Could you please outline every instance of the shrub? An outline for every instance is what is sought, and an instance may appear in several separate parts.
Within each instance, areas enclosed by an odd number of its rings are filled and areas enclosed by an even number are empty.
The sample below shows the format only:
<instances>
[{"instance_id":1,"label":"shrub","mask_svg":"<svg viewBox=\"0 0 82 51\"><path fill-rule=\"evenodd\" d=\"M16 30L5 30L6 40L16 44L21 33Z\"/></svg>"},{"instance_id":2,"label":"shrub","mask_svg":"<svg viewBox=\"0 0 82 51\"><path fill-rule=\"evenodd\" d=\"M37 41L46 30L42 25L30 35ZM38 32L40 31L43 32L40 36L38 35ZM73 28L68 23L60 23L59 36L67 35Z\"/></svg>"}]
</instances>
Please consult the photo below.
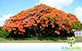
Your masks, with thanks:
<instances>
[{"instance_id":1,"label":"shrub","mask_svg":"<svg viewBox=\"0 0 82 51\"><path fill-rule=\"evenodd\" d=\"M67 39L69 45L70 43L70 47L71 47L73 46L71 45L76 43L76 38L74 37L68 37Z\"/></svg>"},{"instance_id":2,"label":"shrub","mask_svg":"<svg viewBox=\"0 0 82 51\"><path fill-rule=\"evenodd\" d=\"M6 31L8 30L5 31L4 32L0 26L0 37L8 38L7 37L9 36L10 32Z\"/></svg>"}]
</instances>

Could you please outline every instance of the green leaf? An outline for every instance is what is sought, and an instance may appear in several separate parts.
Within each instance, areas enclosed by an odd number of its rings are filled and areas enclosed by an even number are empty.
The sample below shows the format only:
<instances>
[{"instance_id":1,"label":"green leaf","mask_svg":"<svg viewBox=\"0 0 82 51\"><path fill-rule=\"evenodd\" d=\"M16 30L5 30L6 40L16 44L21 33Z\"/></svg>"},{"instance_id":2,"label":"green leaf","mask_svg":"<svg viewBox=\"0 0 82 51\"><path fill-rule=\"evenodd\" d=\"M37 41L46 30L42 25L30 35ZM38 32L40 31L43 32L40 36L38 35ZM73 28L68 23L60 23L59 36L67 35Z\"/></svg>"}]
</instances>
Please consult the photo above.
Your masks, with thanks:
<instances>
[{"instance_id":1,"label":"green leaf","mask_svg":"<svg viewBox=\"0 0 82 51\"><path fill-rule=\"evenodd\" d=\"M44 30L43 33L46 33Z\"/></svg>"},{"instance_id":2,"label":"green leaf","mask_svg":"<svg viewBox=\"0 0 82 51\"><path fill-rule=\"evenodd\" d=\"M49 14L47 17L48 18L50 18Z\"/></svg>"},{"instance_id":3,"label":"green leaf","mask_svg":"<svg viewBox=\"0 0 82 51\"><path fill-rule=\"evenodd\" d=\"M52 21L54 19L49 19L49 21Z\"/></svg>"},{"instance_id":4,"label":"green leaf","mask_svg":"<svg viewBox=\"0 0 82 51\"><path fill-rule=\"evenodd\" d=\"M13 21L14 24L16 21Z\"/></svg>"},{"instance_id":5,"label":"green leaf","mask_svg":"<svg viewBox=\"0 0 82 51\"><path fill-rule=\"evenodd\" d=\"M28 27L28 29L32 29L32 27Z\"/></svg>"},{"instance_id":6,"label":"green leaf","mask_svg":"<svg viewBox=\"0 0 82 51\"><path fill-rule=\"evenodd\" d=\"M64 21L62 17L61 19L63 21Z\"/></svg>"},{"instance_id":7,"label":"green leaf","mask_svg":"<svg viewBox=\"0 0 82 51\"><path fill-rule=\"evenodd\" d=\"M61 17L63 16L61 15L60 15Z\"/></svg>"},{"instance_id":8,"label":"green leaf","mask_svg":"<svg viewBox=\"0 0 82 51\"><path fill-rule=\"evenodd\" d=\"M46 21L48 19L43 19Z\"/></svg>"},{"instance_id":9,"label":"green leaf","mask_svg":"<svg viewBox=\"0 0 82 51\"><path fill-rule=\"evenodd\" d=\"M77 28L79 26L74 26L74 28Z\"/></svg>"},{"instance_id":10,"label":"green leaf","mask_svg":"<svg viewBox=\"0 0 82 51\"><path fill-rule=\"evenodd\" d=\"M71 23L74 27L74 23L72 22Z\"/></svg>"},{"instance_id":11,"label":"green leaf","mask_svg":"<svg viewBox=\"0 0 82 51\"><path fill-rule=\"evenodd\" d=\"M65 20L68 21L70 20L66 18Z\"/></svg>"},{"instance_id":12,"label":"green leaf","mask_svg":"<svg viewBox=\"0 0 82 51\"><path fill-rule=\"evenodd\" d=\"M36 26L35 27L38 31L38 27Z\"/></svg>"},{"instance_id":13,"label":"green leaf","mask_svg":"<svg viewBox=\"0 0 82 51\"><path fill-rule=\"evenodd\" d=\"M58 14L55 15L58 16Z\"/></svg>"},{"instance_id":14,"label":"green leaf","mask_svg":"<svg viewBox=\"0 0 82 51\"><path fill-rule=\"evenodd\" d=\"M62 24L60 23L59 21L58 25Z\"/></svg>"},{"instance_id":15,"label":"green leaf","mask_svg":"<svg viewBox=\"0 0 82 51\"><path fill-rule=\"evenodd\" d=\"M43 22L42 23L43 25Z\"/></svg>"},{"instance_id":16,"label":"green leaf","mask_svg":"<svg viewBox=\"0 0 82 51\"><path fill-rule=\"evenodd\" d=\"M54 25L54 22L51 23Z\"/></svg>"}]
</instances>

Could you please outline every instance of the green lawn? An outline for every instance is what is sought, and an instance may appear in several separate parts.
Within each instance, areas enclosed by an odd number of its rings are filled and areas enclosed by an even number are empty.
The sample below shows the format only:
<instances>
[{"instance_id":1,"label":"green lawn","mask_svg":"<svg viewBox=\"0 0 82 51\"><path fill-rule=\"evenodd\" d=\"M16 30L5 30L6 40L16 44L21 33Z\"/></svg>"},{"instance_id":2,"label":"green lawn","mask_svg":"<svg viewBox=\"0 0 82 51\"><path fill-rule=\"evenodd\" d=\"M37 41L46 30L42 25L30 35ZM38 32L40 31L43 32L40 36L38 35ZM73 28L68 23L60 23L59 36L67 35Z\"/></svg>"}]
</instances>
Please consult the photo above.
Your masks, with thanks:
<instances>
[{"instance_id":1,"label":"green lawn","mask_svg":"<svg viewBox=\"0 0 82 51\"><path fill-rule=\"evenodd\" d=\"M33 40L29 39L31 40L18 40L10 39L0 38L0 43L53 43L57 42L55 43L62 42L60 43L67 42L67 40L36 40L38 39Z\"/></svg>"},{"instance_id":2,"label":"green lawn","mask_svg":"<svg viewBox=\"0 0 82 51\"><path fill-rule=\"evenodd\" d=\"M53 40L36 40L38 39L32 40L33 39L25 40L15 40L11 38L12 39L0 38L0 43L66 43L68 41L66 40L59 40L61 39ZM82 37L76 37L76 41L78 42L82 42Z\"/></svg>"},{"instance_id":3,"label":"green lawn","mask_svg":"<svg viewBox=\"0 0 82 51\"><path fill-rule=\"evenodd\" d=\"M82 42L82 37L76 37L76 41L78 42Z\"/></svg>"}]
</instances>

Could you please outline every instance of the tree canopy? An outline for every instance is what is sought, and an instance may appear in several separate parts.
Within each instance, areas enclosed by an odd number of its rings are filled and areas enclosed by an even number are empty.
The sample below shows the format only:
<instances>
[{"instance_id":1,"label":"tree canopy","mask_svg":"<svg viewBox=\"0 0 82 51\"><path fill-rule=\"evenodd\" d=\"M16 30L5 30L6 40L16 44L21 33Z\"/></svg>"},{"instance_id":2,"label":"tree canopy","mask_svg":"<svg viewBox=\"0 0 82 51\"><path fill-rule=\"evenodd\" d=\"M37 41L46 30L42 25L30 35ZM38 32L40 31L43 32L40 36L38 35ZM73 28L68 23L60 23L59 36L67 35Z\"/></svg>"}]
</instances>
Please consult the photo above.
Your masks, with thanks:
<instances>
[{"instance_id":1,"label":"tree canopy","mask_svg":"<svg viewBox=\"0 0 82 51\"><path fill-rule=\"evenodd\" d=\"M15 35L15 33L22 34L24 34L25 33L27 28L31 29L32 28L36 34L37 35L38 30L40 33L39 34L43 31L45 30L46 31L45 29L49 29L54 31L54 33L59 34L57 35L62 34L60 32L65 30L67 33L71 33L69 32L72 31L72 28L80 29L77 27L80 27L80 22L75 15L74 15L70 13L65 13L64 11L56 9L56 8L51 7L44 4L41 4L37 5L32 8L25 10L22 11L15 15L10 17L11 18L7 20L9 21L5 22L7 23L2 26L3 27L2 30L4 30L13 31Z\"/></svg>"}]
</instances>

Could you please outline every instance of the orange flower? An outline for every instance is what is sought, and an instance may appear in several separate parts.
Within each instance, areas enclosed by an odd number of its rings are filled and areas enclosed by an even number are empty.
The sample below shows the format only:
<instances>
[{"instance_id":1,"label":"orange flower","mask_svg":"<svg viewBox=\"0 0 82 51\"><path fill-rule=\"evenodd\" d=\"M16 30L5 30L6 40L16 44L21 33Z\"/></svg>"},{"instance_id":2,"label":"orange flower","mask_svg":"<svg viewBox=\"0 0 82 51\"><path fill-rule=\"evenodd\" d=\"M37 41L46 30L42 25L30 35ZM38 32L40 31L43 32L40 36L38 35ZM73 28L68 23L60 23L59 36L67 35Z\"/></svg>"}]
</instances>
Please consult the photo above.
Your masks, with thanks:
<instances>
[{"instance_id":1,"label":"orange flower","mask_svg":"<svg viewBox=\"0 0 82 51\"><path fill-rule=\"evenodd\" d=\"M70 33L70 31L67 31L67 33Z\"/></svg>"},{"instance_id":2,"label":"orange flower","mask_svg":"<svg viewBox=\"0 0 82 51\"><path fill-rule=\"evenodd\" d=\"M37 24L32 24L35 26L37 26Z\"/></svg>"},{"instance_id":3,"label":"orange flower","mask_svg":"<svg viewBox=\"0 0 82 51\"><path fill-rule=\"evenodd\" d=\"M35 23L35 21L33 20L30 21L33 23Z\"/></svg>"},{"instance_id":4,"label":"orange flower","mask_svg":"<svg viewBox=\"0 0 82 51\"><path fill-rule=\"evenodd\" d=\"M29 27L29 25L24 25L24 27Z\"/></svg>"},{"instance_id":5,"label":"orange flower","mask_svg":"<svg viewBox=\"0 0 82 51\"><path fill-rule=\"evenodd\" d=\"M14 31L15 34L17 31Z\"/></svg>"},{"instance_id":6,"label":"orange flower","mask_svg":"<svg viewBox=\"0 0 82 51\"><path fill-rule=\"evenodd\" d=\"M44 24L42 24L42 27L46 27L46 25Z\"/></svg>"},{"instance_id":7,"label":"orange flower","mask_svg":"<svg viewBox=\"0 0 82 51\"><path fill-rule=\"evenodd\" d=\"M62 28L66 28L63 26L62 24Z\"/></svg>"},{"instance_id":8,"label":"orange flower","mask_svg":"<svg viewBox=\"0 0 82 51\"><path fill-rule=\"evenodd\" d=\"M58 25L61 26L62 26L62 24Z\"/></svg>"},{"instance_id":9,"label":"orange flower","mask_svg":"<svg viewBox=\"0 0 82 51\"><path fill-rule=\"evenodd\" d=\"M23 21L23 24L27 23L25 22L27 21Z\"/></svg>"},{"instance_id":10,"label":"orange flower","mask_svg":"<svg viewBox=\"0 0 82 51\"><path fill-rule=\"evenodd\" d=\"M42 27L43 26L40 26L40 30Z\"/></svg>"},{"instance_id":11,"label":"orange flower","mask_svg":"<svg viewBox=\"0 0 82 51\"><path fill-rule=\"evenodd\" d=\"M60 26L59 30L63 29L61 28Z\"/></svg>"},{"instance_id":12,"label":"orange flower","mask_svg":"<svg viewBox=\"0 0 82 51\"><path fill-rule=\"evenodd\" d=\"M16 28L13 28L13 30L16 30Z\"/></svg>"},{"instance_id":13,"label":"orange flower","mask_svg":"<svg viewBox=\"0 0 82 51\"><path fill-rule=\"evenodd\" d=\"M25 32L24 28L22 31L23 32Z\"/></svg>"},{"instance_id":14,"label":"orange flower","mask_svg":"<svg viewBox=\"0 0 82 51\"><path fill-rule=\"evenodd\" d=\"M37 20L37 24L40 23L40 20Z\"/></svg>"},{"instance_id":15,"label":"orange flower","mask_svg":"<svg viewBox=\"0 0 82 51\"><path fill-rule=\"evenodd\" d=\"M47 24L48 24L48 22L44 22Z\"/></svg>"},{"instance_id":16,"label":"orange flower","mask_svg":"<svg viewBox=\"0 0 82 51\"><path fill-rule=\"evenodd\" d=\"M52 23L52 28L54 28L55 27Z\"/></svg>"},{"instance_id":17,"label":"orange flower","mask_svg":"<svg viewBox=\"0 0 82 51\"><path fill-rule=\"evenodd\" d=\"M59 36L60 32L56 30L56 31L53 32L57 33Z\"/></svg>"},{"instance_id":18,"label":"orange flower","mask_svg":"<svg viewBox=\"0 0 82 51\"><path fill-rule=\"evenodd\" d=\"M9 32L13 30L9 29L8 32L9 30Z\"/></svg>"}]
</instances>

